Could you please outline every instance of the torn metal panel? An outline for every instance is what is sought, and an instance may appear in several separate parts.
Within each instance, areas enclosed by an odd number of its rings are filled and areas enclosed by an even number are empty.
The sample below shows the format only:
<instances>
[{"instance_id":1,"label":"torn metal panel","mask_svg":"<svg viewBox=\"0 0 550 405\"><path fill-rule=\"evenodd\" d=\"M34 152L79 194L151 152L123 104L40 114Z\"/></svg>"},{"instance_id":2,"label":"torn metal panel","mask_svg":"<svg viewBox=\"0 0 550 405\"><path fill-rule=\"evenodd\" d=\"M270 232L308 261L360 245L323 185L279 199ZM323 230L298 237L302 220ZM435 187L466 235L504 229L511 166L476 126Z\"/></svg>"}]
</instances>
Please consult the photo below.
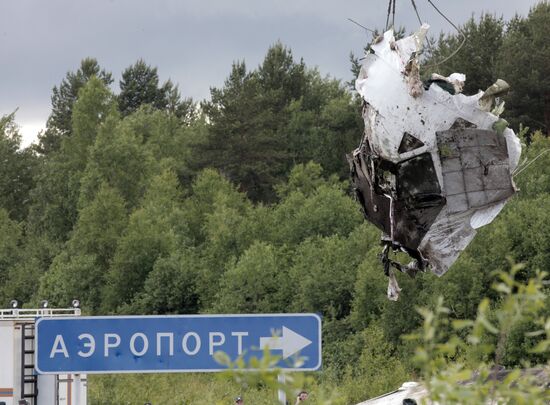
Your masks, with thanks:
<instances>
[{"instance_id":1,"label":"torn metal panel","mask_svg":"<svg viewBox=\"0 0 550 405\"><path fill-rule=\"evenodd\" d=\"M363 116L365 125L364 138L350 159L350 163L355 190L366 218L383 231L383 243L395 250L406 251L414 260L406 267L389 260L387 248L382 257L387 275L392 276L386 268L390 265L400 270L429 268L438 275L444 274L475 235L476 229L491 222L516 190L511 175L517 166L521 152L519 140L505 122L489 111L508 85L501 79L484 92L469 96L461 94L466 78L463 74L455 73L447 77L435 75L425 84L420 81L417 61L428 26L424 24L418 33L396 41L391 30L377 39L364 59L355 87L364 100ZM391 276L389 290L394 299L399 291L395 278ZM502 105L492 112L498 112Z\"/></svg>"},{"instance_id":2,"label":"torn metal panel","mask_svg":"<svg viewBox=\"0 0 550 405\"><path fill-rule=\"evenodd\" d=\"M496 102L499 97L504 95L508 92L509 88L508 83L501 79L499 79L486 90L485 91L479 100L480 109L484 111L491 111L492 106ZM500 113L494 113L501 110L504 106L504 102L500 103L497 102L496 111L492 112L499 117Z\"/></svg>"},{"instance_id":3,"label":"torn metal panel","mask_svg":"<svg viewBox=\"0 0 550 405\"><path fill-rule=\"evenodd\" d=\"M398 149L398 153L402 154L419 148L425 145L424 144L424 143L414 136L410 134L407 132L405 132L402 139Z\"/></svg>"}]
</instances>

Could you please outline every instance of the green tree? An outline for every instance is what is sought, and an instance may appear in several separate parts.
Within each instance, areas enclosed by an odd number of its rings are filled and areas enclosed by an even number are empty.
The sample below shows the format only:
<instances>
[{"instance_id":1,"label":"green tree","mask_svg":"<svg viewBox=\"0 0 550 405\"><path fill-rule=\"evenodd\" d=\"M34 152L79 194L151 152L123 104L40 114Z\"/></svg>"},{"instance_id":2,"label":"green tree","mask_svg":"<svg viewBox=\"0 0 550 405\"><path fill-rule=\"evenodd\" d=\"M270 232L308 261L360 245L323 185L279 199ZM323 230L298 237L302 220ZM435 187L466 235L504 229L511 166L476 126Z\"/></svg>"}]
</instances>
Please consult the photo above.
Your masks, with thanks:
<instances>
[{"instance_id":1,"label":"green tree","mask_svg":"<svg viewBox=\"0 0 550 405\"><path fill-rule=\"evenodd\" d=\"M204 157L198 167L212 166L221 171L254 201L274 202L276 196L273 190L276 185L282 183L294 165L312 160L322 164L329 174L335 173L346 178L348 170L345 155L356 146L362 131L362 124L358 111L358 107L351 95L339 81L329 78L322 78L317 70L307 68L302 60L296 61L289 49L278 43L269 49L261 65L256 70L248 71L243 61L234 63L231 72L222 89L211 89L211 101L202 105L209 122L207 139L196 147Z\"/></svg>"},{"instance_id":2,"label":"green tree","mask_svg":"<svg viewBox=\"0 0 550 405\"><path fill-rule=\"evenodd\" d=\"M47 122L47 130L39 135L38 140L37 151L42 154L47 154L59 150L63 138L68 137L72 134L72 123L73 107L79 95L80 89L93 77L98 77L107 87L113 82L112 75L100 67L96 59L92 58L86 58L81 61L80 67L74 72L68 72L62 81L59 86L54 86L51 99L52 105L52 110Z\"/></svg>"},{"instance_id":3,"label":"green tree","mask_svg":"<svg viewBox=\"0 0 550 405\"><path fill-rule=\"evenodd\" d=\"M273 209L273 222L275 226L271 233L273 242L280 243L296 244L310 237L336 235L347 236L355 227L361 223L361 215L355 202L348 196L344 192L338 184L322 184L309 196L305 195L298 191L292 193Z\"/></svg>"},{"instance_id":4,"label":"green tree","mask_svg":"<svg viewBox=\"0 0 550 405\"><path fill-rule=\"evenodd\" d=\"M26 218L30 201L30 191L34 187L36 171L38 166L38 159L30 148L20 149L21 145L21 136L18 131L14 120L15 112L6 116L0 117L0 207L6 209L12 219L20 221Z\"/></svg>"},{"instance_id":5,"label":"green tree","mask_svg":"<svg viewBox=\"0 0 550 405\"><path fill-rule=\"evenodd\" d=\"M340 344L341 348L348 352L347 361L342 364L343 370L342 388L346 395L347 403L357 403L368 398L372 398L396 389L409 378L408 370L398 357L395 348L387 340L382 329L377 324L372 324L359 333L349 337L347 341Z\"/></svg>"},{"instance_id":6,"label":"green tree","mask_svg":"<svg viewBox=\"0 0 550 405\"><path fill-rule=\"evenodd\" d=\"M193 182L191 190L191 196L184 201L184 209L190 229L190 233L193 237L196 245L204 244L209 238L209 232L215 232L219 230L213 220L210 230L207 225L208 219L214 216L216 210L221 204L227 205L239 214L244 214L251 206L245 195L238 192L235 186L228 181L225 177L218 172L212 169L205 169L199 173ZM219 200L222 204L218 203Z\"/></svg>"},{"instance_id":7,"label":"green tree","mask_svg":"<svg viewBox=\"0 0 550 405\"><path fill-rule=\"evenodd\" d=\"M84 87L80 90L78 99L73 107L72 126L72 133L70 137L63 138L60 150L51 154L44 159L36 177L36 186L31 193L31 204L28 223L29 230L36 235L46 234L54 241L66 241L77 219L77 206L80 190L80 181L88 160L89 148L94 142L100 127L114 107L112 95L108 88L99 78L92 77Z\"/></svg>"},{"instance_id":8,"label":"green tree","mask_svg":"<svg viewBox=\"0 0 550 405\"><path fill-rule=\"evenodd\" d=\"M142 106L138 111L124 118L124 126L132 131L140 138L148 152L158 161L162 161L174 168L182 185L189 186L196 174L194 170L196 157L193 152L196 144L204 137L205 129L204 120L197 119L186 125L182 125L181 119L174 114L156 109L150 106Z\"/></svg>"},{"instance_id":9,"label":"green tree","mask_svg":"<svg viewBox=\"0 0 550 405\"><path fill-rule=\"evenodd\" d=\"M433 309L423 308L417 309L423 318L422 327L415 333L403 338L417 342L414 358L415 363L419 370L431 401L439 403L546 403L550 397L547 388L546 376L532 376L532 370L547 367L550 331L550 319L543 313L548 301L543 284L547 274L539 272L535 277L527 281L517 280L516 273L521 270L521 265L515 265L510 272L499 272L498 278L493 286L499 295L495 303L486 298L481 300L474 319L449 320L450 308L443 306L443 298L439 299ZM525 324L528 319L534 319L530 328L523 327L523 333L529 330L528 339L534 338L538 341L530 347L531 357L534 352L540 356L537 363L523 363L514 365L522 367L511 369L500 378L496 378L495 372L501 364L505 364L505 358L509 348L517 349L519 341L511 342L514 337L514 329ZM521 370L521 368L534 366L531 370ZM521 357L527 359L525 352Z\"/></svg>"},{"instance_id":10,"label":"green tree","mask_svg":"<svg viewBox=\"0 0 550 405\"><path fill-rule=\"evenodd\" d=\"M181 193L177 179L172 171L167 170L153 178L146 192L140 207L131 214L128 225L119 241L110 267L106 276L106 284L102 292L102 310L108 312L115 311L130 303L143 287L148 275L153 269L158 258L167 257L190 244L189 233L181 205Z\"/></svg>"},{"instance_id":11,"label":"green tree","mask_svg":"<svg viewBox=\"0 0 550 405\"><path fill-rule=\"evenodd\" d=\"M216 301L216 295L220 287L222 275L227 269L248 247L254 239L253 227L249 227L249 217L253 211L252 205L243 193L239 193L232 184L215 171L207 169L199 174L193 186L192 196L185 201L185 215L190 226L190 234L193 235L194 241L200 248L201 263L199 275L197 281L197 289L201 298L201 304L204 309L210 308Z\"/></svg>"},{"instance_id":12,"label":"green tree","mask_svg":"<svg viewBox=\"0 0 550 405\"><path fill-rule=\"evenodd\" d=\"M276 121L273 111L266 108L259 99L261 91L255 74L247 73L245 63L234 63L231 72L222 89L211 88L211 101L203 104L203 108L210 122L207 139L200 147L204 157L199 164L203 167L211 166L218 169L253 199L272 199L272 186L276 181L276 176L282 172L285 155L283 139L277 138L273 127L269 127L268 123L272 124Z\"/></svg>"},{"instance_id":13,"label":"green tree","mask_svg":"<svg viewBox=\"0 0 550 405\"><path fill-rule=\"evenodd\" d=\"M199 295L196 287L200 261L195 251L191 249L185 249L167 257L159 258L155 263L152 270L148 275L142 291L138 293L134 301L130 304L125 312L141 314L195 314L199 312Z\"/></svg>"},{"instance_id":14,"label":"green tree","mask_svg":"<svg viewBox=\"0 0 550 405\"><path fill-rule=\"evenodd\" d=\"M316 149L315 161L320 163L326 172L338 174L343 179L347 179L349 175L349 163L347 162L346 155L352 152L359 144L361 138L363 133L363 123L358 112L359 110L353 101L351 95L341 89L340 94L328 100L320 112L319 118L321 130L321 137L319 145Z\"/></svg>"},{"instance_id":15,"label":"green tree","mask_svg":"<svg viewBox=\"0 0 550 405\"><path fill-rule=\"evenodd\" d=\"M55 257L49 271L41 278L40 287L37 294L40 298L45 298L51 301L52 305L66 306L72 299L78 298L87 312L96 313L101 303L101 292L105 283L106 274L110 266L119 239L127 224L127 215L124 201L118 192L105 184L102 184L93 200L87 206L80 210L78 220L69 240L60 254Z\"/></svg>"},{"instance_id":16,"label":"green tree","mask_svg":"<svg viewBox=\"0 0 550 405\"><path fill-rule=\"evenodd\" d=\"M520 194L522 198L532 198L546 194L550 194L550 173L547 169L550 165L550 139L540 131L534 131L536 132L527 134L523 140L525 144L522 154L523 163L516 172L514 179L521 192Z\"/></svg>"},{"instance_id":17,"label":"green tree","mask_svg":"<svg viewBox=\"0 0 550 405\"><path fill-rule=\"evenodd\" d=\"M89 156L86 168L82 175L79 199L79 204L82 208L90 201L94 199L95 194L102 183L106 183L117 190L121 195L129 209L137 206L152 175L158 170L158 166L149 150L143 144L142 137L135 133L125 121L120 121L116 113L109 116L99 130L94 143L88 150Z\"/></svg>"},{"instance_id":18,"label":"green tree","mask_svg":"<svg viewBox=\"0 0 550 405\"><path fill-rule=\"evenodd\" d=\"M287 306L289 298L294 292L293 286L288 284L289 280L283 252L266 243L259 242L254 244L242 254L238 262L233 265L223 274L214 308L214 312L258 313L283 312Z\"/></svg>"},{"instance_id":19,"label":"green tree","mask_svg":"<svg viewBox=\"0 0 550 405\"><path fill-rule=\"evenodd\" d=\"M505 99L507 103L504 115L514 127L518 128L520 124L526 125L533 129L540 129L547 135L550 130L550 61L550 51L548 45L548 32L547 28L550 23L550 4L546 1L541 1L530 10L527 18L517 16L508 23L508 29L497 59L499 75L509 83L511 87L509 94Z\"/></svg>"},{"instance_id":20,"label":"green tree","mask_svg":"<svg viewBox=\"0 0 550 405\"><path fill-rule=\"evenodd\" d=\"M0 208L0 301L4 303L0 305L7 305L9 299L17 298L21 299L20 297L8 296L9 289L7 285L9 270L20 261L22 253L20 243L21 243L22 231L21 226L16 222L10 219L8 213L5 209Z\"/></svg>"},{"instance_id":21,"label":"green tree","mask_svg":"<svg viewBox=\"0 0 550 405\"><path fill-rule=\"evenodd\" d=\"M484 90L498 79L498 55L503 42L504 32L504 18L488 14L482 14L477 22L473 17L459 27L466 40L458 52L448 60L440 63L458 49L462 41L463 36L457 33L441 34L436 47L430 52L429 46L426 51L431 54L424 62L423 76L428 77L433 72L447 76L454 72L464 73L466 77L464 94L475 94L480 90ZM502 78L507 80L507 76Z\"/></svg>"},{"instance_id":22,"label":"green tree","mask_svg":"<svg viewBox=\"0 0 550 405\"><path fill-rule=\"evenodd\" d=\"M292 164L314 161L321 164L327 174L336 174L342 178L347 178L349 174L349 165L346 159L346 154L350 153L359 143L363 129L363 125L360 113L360 107L356 99L352 95L339 81L328 78L321 78L316 70L308 72L308 85L302 97L298 100L290 102L287 109L289 116L288 123L283 131L286 137Z\"/></svg>"},{"instance_id":23,"label":"green tree","mask_svg":"<svg viewBox=\"0 0 550 405\"><path fill-rule=\"evenodd\" d=\"M372 323L380 320L385 309L387 300L386 293L388 281L379 262L378 257L380 250L379 246L375 246L364 252L363 260L359 265L357 269L357 275L355 283L350 321L354 330L360 331Z\"/></svg>"},{"instance_id":24,"label":"green tree","mask_svg":"<svg viewBox=\"0 0 550 405\"><path fill-rule=\"evenodd\" d=\"M102 273L106 272L114 255L118 241L127 225L127 213L124 200L118 191L105 183L102 183L97 193L92 201L86 206L79 211L79 217L68 243L68 249L76 253L84 253L96 256L97 271ZM104 277L101 275L96 278L98 282Z\"/></svg>"},{"instance_id":25,"label":"green tree","mask_svg":"<svg viewBox=\"0 0 550 405\"><path fill-rule=\"evenodd\" d=\"M268 107L274 111L276 115L284 111L290 101L299 99L304 93L306 89L308 79L306 73L306 67L303 60L296 62L290 49L278 42L270 47L262 63L255 72L262 93L258 96ZM270 122L269 124L276 126L277 122Z\"/></svg>"},{"instance_id":26,"label":"green tree","mask_svg":"<svg viewBox=\"0 0 550 405\"><path fill-rule=\"evenodd\" d=\"M183 119L187 122L192 119L193 113L193 104L190 99L182 100L178 87L169 80L160 86L157 68L149 66L141 58L133 65L127 68L122 74L122 78L119 83L121 91L118 96L118 101L120 112L124 117L138 110L141 105L150 105L158 109L168 111Z\"/></svg>"},{"instance_id":27,"label":"green tree","mask_svg":"<svg viewBox=\"0 0 550 405\"><path fill-rule=\"evenodd\" d=\"M336 234L326 237L311 237L300 244L293 253L293 263L289 272L294 294L292 300L291 308L296 311L319 312L328 319L342 319L348 317L351 311L355 286L358 275L358 266L364 259L365 252L378 244L371 229L364 227L357 227L347 238Z\"/></svg>"}]
</instances>

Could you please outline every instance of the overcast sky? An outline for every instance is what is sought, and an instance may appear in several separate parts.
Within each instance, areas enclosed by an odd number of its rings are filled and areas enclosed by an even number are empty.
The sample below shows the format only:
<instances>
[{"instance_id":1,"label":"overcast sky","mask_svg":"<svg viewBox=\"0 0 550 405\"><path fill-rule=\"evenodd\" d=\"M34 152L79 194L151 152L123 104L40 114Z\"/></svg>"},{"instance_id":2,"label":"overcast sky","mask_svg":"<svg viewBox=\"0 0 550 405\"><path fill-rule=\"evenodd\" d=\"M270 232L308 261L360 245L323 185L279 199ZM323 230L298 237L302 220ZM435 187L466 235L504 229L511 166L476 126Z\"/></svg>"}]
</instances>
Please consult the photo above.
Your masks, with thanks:
<instances>
[{"instance_id":1,"label":"overcast sky","mask_svg":"<svg viewBox=\"0 0 550 405\"><path fill-rule=\"evenodd\" d=\"M16 118L27 143L43 128L51 107L50 100L52 86L59 84L67 72L76 70L84 57L95 57L103 67L114 74L116 91L122 70L140 58L157 67L161 80L171 79L179 85L182 95L199 100L209 97L209 87L220 87L229 73L232 61L244 59L250 69L261 63L269 46L279 40L291 48L296 57L303 57L308 66L317 66L322 73L346 80L350 79L349 53L361 54L363 47L370 37L365 31L348 21L348 16L369 28L384 27L388 0L65 0L0 0L0 54L2 58L0 81L0 115L7 114L19 107ZM461 24L471 16L489 12L508 19L517 13L525 15L538 0L431 0L456 23ZM452 30L425 0L415 0L422 19L430 24L432 34ZM419 26L410 0L397 0L396 26L402 25L412 32Z\"/></svg>"}]
</instances>

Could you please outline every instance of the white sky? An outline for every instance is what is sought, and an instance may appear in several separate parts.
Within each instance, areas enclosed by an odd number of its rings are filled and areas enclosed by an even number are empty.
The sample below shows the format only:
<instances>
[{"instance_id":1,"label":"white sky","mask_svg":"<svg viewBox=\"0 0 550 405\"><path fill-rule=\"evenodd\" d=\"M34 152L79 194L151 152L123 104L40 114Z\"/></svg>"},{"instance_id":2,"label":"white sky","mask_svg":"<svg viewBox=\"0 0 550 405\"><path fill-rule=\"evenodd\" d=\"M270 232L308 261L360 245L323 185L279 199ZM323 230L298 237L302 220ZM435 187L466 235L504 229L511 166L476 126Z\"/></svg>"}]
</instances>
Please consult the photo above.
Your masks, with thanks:
<instances>
[{"instance_id":1,"label":"white sky","mask_svg":"<svg viewBox=\"0 0 550 405\"><path fill-rule=\"evenodd\" d=\"M385 24L387 0L155 0L0 0L0 54L3 60L0 77L0 116L18 109L16 119L20 126L25 145L30 143L44 126L50 110L51 89L63 79L67 71L75 71L84 57L95 57L104 68L113 73L117 90L121 72L140 58L157 67L162 81L170 78L179 85L182 95L199 100L209 97L209 88L222 86L234 60L245 60L250 68L256 67L262 60L269 46L278 40L290 47L297 58L303 57L308 66L317 66L321 72L345 80L351 79L349 53L360 54L370 35L348 21L348 16L370 28L381 27ZM461 24L471 16L487 12L510 19L516 12L525 16L537 0L431 0L456 23ZM442 30L449 31L450 27L431 7L426 0L415 0L422 18L432 26L431 33L436 35ZM403 25L412 32L419 26L409 0L397 0L396 26Z\"/></svg>"}]
</instances>

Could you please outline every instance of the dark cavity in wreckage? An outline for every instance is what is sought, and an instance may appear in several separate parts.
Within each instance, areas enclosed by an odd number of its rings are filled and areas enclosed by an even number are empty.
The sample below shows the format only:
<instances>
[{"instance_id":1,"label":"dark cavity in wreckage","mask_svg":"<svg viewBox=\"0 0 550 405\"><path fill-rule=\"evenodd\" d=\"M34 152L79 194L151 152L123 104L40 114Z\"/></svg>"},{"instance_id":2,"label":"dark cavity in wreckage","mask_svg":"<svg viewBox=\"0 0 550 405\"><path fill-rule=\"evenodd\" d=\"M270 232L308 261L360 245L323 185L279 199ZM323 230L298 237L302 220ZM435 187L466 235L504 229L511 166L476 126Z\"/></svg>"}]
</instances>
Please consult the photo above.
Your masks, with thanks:
<instances>
[{"instance_id":1,"label":"dark cavity in wreckage","mask_svg":"<svg viewBox=\"0 0 550 405\"><path fill-rule=\"evenodd\" d=\"M502 209L507 201L516 191L512 175L518 164L521 152L519 139L499 115L504 109L498 99L508 88L507 83L500 79L485 91L469 96L461 93L466 77L456 72L448 77L435 74L426 83L420 80L418 59L429 26L425 24L413 35L396 41L391 29L375 40L363 60L362 67L356 82L356 89L363 99L364 136L359 146L349 158L354 189L366 219L382 230L383 251L380 255L385 274L389 277L388 299L398 300L400 289L395 278L394 269L413 276L419 271L431 271L440 277L445 273L475 236L477 229L491 222ZM389 258L390 251L404 251L411 257L412 261L405 265Z\"/></svg>"}]
</instances>

